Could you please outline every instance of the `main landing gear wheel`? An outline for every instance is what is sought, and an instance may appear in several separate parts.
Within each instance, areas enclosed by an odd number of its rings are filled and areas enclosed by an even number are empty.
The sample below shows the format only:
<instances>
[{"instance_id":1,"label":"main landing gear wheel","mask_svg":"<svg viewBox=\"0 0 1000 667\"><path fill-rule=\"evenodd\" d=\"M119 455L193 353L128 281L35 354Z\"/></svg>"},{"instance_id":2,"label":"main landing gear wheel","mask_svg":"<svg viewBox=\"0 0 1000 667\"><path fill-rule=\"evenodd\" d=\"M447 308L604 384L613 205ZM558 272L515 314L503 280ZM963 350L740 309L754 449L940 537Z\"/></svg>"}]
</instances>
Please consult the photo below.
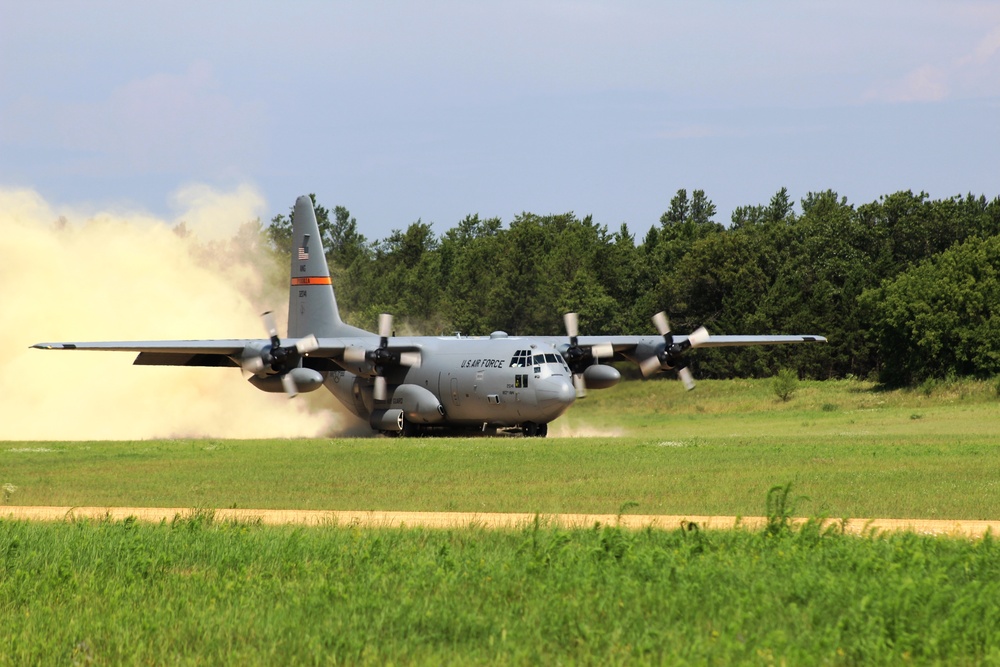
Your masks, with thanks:
<instances>
[{"instance_id":1,"label":"main landing gear wheel","mask_svg":"<svg viewBox=\"0 0 1000 667\"><path fill-rule=\"evenodd\" d=\"M522 425L522 430L525 437L547 437L547 423L540 424L532 422L527 422Z\"/></svg>"},{"instance_id":2,"label":"main landing gear wheel","mask_svg":"<svg viewBox=\"0 0 1000 667\"><path fill-rule=\"evenodd\" d=\"M420 437L424 432L420 425L405 419L404 417L401 430L383 430L379 432L388 437L397 438Z\"/></svg>"},{"instance_id":3,"label":"main landing gear wheel","mask_svg":"<svg viewBox=\"0 0 1000 667\"><path fill-rule=\"evenodd\" d=\"M404 416L403 427L399 434L402 437L417 437L420 433L420 429L418 425L408 420L407 421Z\"/></svg>"}]
</instances>

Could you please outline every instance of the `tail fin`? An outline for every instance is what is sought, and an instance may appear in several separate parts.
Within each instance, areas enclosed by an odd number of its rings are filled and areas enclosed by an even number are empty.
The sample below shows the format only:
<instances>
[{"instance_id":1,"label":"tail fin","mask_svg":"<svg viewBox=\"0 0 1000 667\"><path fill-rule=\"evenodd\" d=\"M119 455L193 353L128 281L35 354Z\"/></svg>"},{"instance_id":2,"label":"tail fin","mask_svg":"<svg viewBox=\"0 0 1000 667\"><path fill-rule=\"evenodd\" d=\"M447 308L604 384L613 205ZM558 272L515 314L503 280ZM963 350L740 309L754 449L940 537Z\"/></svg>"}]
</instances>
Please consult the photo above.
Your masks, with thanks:
<instances>
[{"instance_id":1,"label":"tail fin","mask_svg":"<svg viewBox=\"0 0 1000 667\"><path fill-rule=\"evenodd\" d=\"M329 337L364 336L372 334L346 324L341 320L312 201L309 196L301 196L296 201L293 215L292 246L289 301L288 336L292 338L299 338L312 334L320 338Z\"/></svg>"}]
</instances>

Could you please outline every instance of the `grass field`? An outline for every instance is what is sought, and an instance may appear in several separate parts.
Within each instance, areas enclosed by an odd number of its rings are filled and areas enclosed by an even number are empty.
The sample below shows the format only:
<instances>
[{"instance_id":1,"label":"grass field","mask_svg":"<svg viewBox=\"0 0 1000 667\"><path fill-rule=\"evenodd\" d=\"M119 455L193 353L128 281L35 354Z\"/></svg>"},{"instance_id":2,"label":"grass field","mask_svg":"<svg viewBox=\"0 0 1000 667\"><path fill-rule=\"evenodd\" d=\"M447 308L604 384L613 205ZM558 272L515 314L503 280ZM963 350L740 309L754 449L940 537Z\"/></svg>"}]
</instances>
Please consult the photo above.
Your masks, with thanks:
<instances>
[{"instance_id":1,"label":"grass field","mask_svg":"<svg viewBox=\"0 0 1000 667\"><path fill-rule=\"evenodd\" d=\"M763 515L768 489L789 482L798 507L783 506L767 531L622 530L612 524L571 531L540 522L517 530L363 529L349 526L281 527L215 521L210 509L160 524L108 520L47 523L0 520L0 664L568 664L1000 664L1000 552L992 535L975 540L900 534L848 536L812 523L791 531L779 520L790 514L838 517L1000 518L1000 441L995 432L1000 405L993 383L959 383L906 392L881 392L858 382L804 383L788 403L776 400L767 382L703 382L695 393L683 393L676 382L630 383L589 397L551 430L566 436L546 439L353 439L269 441L159 441L71 443L0 443L0 500L6 504L567 512Z\"/></svg>"},{"instance_id":2,"label":"grass field","mask_svg":"<svg viewBox=\"0 0 1000 667\"><path fill-rule=\"evenodd\" d=\"M550 430L571 437L464 439L343 439L247 441L166 441L0 444L0 486L6 486L2 502L20 505L293 508L305 509L616 513L624 503L637 503L633 511L644 514L761 515L767 489L792 482L800 514L855 518L1000 519L1000 402L991 383L960 383L923 391L880 392L860 382L803 383L790 402L778 402L767 381L702 382L695 392L685 393L678 382L628 382L605 392L593 392Z\"/></svg>"},{"instance_id":3,"label":"grass field","mask_svg":"<svg viewBox=\"0 0 1000 667\"><path fill-rule=\"evenodd\" d=\"M514 531L272 527L214 522L208 512L160 525L125 521L42 523L0 521L0 664L897 664L901 663L1000 664L1000 549L991 537L976 541L902 534L854 537L808 527L796 532L618 530L613 526L567 531L537 525Z\"/></svg>"}]
</instances>

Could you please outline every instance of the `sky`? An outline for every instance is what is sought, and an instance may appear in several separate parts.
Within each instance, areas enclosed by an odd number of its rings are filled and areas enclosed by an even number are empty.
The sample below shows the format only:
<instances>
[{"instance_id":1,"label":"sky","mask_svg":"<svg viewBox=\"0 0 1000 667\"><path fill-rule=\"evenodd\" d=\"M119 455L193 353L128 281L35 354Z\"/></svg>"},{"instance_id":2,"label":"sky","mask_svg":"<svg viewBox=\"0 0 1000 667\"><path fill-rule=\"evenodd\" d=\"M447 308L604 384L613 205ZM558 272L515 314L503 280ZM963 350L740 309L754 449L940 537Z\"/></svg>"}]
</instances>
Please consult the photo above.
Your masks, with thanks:
<instances>
[{"instance_id":1,"label":"sky","mask_svg":"<svg viewBox=\"0 0 1000 667\"><path fill-rule=\"evenodd\" d=\"M441 235L469 214L511 220L520 213L589 215L614 231L624 222L639 240L656 223L678 189L704 189L726 223L735 207L766 203L783 186L796 202L810 192L833 189L857 206L899 190L925 191L937 199L970 192L992 198L1000 194L1000 3L967 0L616 2L530 0L409 2L260 1L0 0L0 308L6 326L0 329L0 439L304 436L349 432L355 427L329 396L288 399L248 389L236 369L136 368L130 355L29 350L42 341L260 337L260 311L287 309L287 295L267 293L263 253L226 245L243 223L288 212L300 194L313 193L326 207L347 206L368 238L375 241L420 219ZM172 233L182 221L190 235Z\"/></svg>"},{"instance_id":2,"label":"sky","mask_svg":"<svg viewBox=\"0 0 1000 667\"><path fill-rule=\"evenodd\" d=\"M447 1L431 2L100 1L74 2L0 0L0 190L36 193L54 212L70 208L84 216L106 211L173 222L185 221L198 197L235 197L252 205L214 211L222 228L289 211L298 195L311 192L327 207L346 206L368 239L379 239L420 219L441 234L470 213L509 221L522 210L543 214L572 211L616 230L623 221L640 238L665 210L677 189L704 189L725 223L736 206L765 203L784 186L796 202L809 192L831 189L858 205L899 190L927 191L933 199L968 193L1000 195L1000 3L990 1L648 2Z\"/></svg>"}]
</instances>

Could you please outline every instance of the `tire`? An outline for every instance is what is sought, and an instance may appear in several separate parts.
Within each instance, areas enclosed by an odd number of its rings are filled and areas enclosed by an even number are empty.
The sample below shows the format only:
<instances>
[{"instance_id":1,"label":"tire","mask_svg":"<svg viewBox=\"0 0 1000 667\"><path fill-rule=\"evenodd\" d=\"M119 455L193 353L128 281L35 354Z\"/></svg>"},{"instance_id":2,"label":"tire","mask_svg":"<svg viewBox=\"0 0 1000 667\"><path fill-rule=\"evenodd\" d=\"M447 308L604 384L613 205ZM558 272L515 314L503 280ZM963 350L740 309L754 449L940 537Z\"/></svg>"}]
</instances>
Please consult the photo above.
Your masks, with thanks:
<instances>
[{"instance_id":1,"label":"tire","mask_svg":"<svg viewBox=\"0 0 1000 667\"><path fill-rule=\"evenodd\" d=\"M402 437L415 437L419 435L420 430L418 425L405 419L405 416L403 422L403 427L399 434Z\"/></svg>"}]
</instances>

